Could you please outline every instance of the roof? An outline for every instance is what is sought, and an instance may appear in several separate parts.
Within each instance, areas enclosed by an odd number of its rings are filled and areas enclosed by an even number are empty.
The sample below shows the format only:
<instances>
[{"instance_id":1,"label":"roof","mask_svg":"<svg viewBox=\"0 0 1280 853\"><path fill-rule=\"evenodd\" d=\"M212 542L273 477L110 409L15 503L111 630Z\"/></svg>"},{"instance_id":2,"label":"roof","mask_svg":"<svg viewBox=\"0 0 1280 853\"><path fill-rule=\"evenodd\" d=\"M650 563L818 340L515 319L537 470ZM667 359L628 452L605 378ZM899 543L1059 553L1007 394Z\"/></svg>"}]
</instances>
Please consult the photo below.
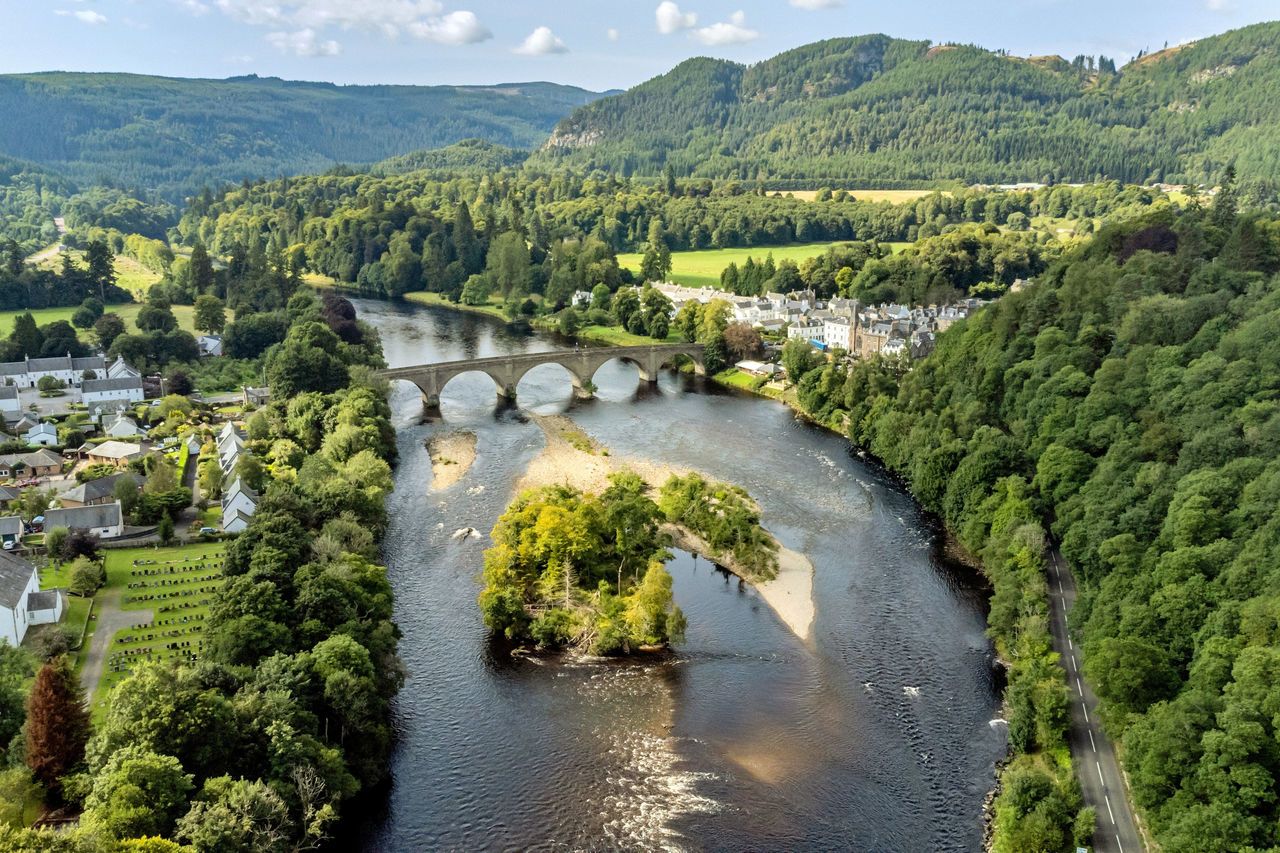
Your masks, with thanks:
<instances>
[{"instance_id":1,"label":"roof","mask_svg":"<svg viewBox=\"0 0 1280 853\"><path fill-rule=\"evenodd\" d=\"M60 467L62 463L61 456L47 449L42 449L38 451L16 454L7 454L0 457L0 466L7 467L12 467L19 462L28 467Z\"/></svg>"},{"instance_id":2,"label":"roof","mask_svg":"<svg viewBox=\"0 0 1280 853\"><path fill-rule=\"evenodd\" d=\"M142 449L139 444L110 440L97 446L89 451L89 455L103 458L118 459L130 457L141 453Z\"/></svg>"},{"instance_id":3,"label":"roof","mask_svg":"<svg viewBox=\"0 0 1280 853\"><path fill-rule=\"evenodd\" d=\"M126 477L136 485L137 477L128 471L115 474L85 482L59 495L59 500L69 500L84 504L99 500L114 495L117 483Z\"/></svg>"},{"instance_id":4,"label":"roof","mask_svg":"<svg viewBox=\"0 0 1280 853\"><path fill-rule=\"evenodd\" d=\"M76 370L84 370L88 369L95 370L105 370L106 366L105 358L100 355L95 356L72 358L72 367Z\"/></svg>"},{"instance_id":5,"label":"roof","mask_svg":"<svg viewBox=\"0 0 1280 853\"><path fill-rule=\"evenodd\" d=\"M0 606L16 609L20 605L23 595L36 569L31 563L8 552L0 551Z\"/></svg>"},{"instance_id":6,"label":"roof","mask_svg":"<svg viewBox=\"0 0 1280 853\"><path fill-rule=\"evenodd\" d=\"M8 362L0 363L0 375L25 375L27 372L27 363L24 361Z\"/></svg>"},{"instance_id":7,"label":"roof","mask_svg":"<svg viewBox=\"0 0 1280 853\"><path fill-rule=\"evenodd\" d=\"M23 523L21 518L17 516L0 517L0 535L16 536L21 534L23 530Z\"/></svg>"},{"instance_id":8,"label":"roof","mask_svg":"<svg viewBox=\"0 0 1280 853\"><path fill-rule=\"evenodd\" d=\"M118 412L105 429L109 431L113 430L122 425L128 426L135 432L140 431L137 422L132 418L122 412Z\"/></svg>"},{"instance_id":9,"label":"roof","mask_svg":"<svg viewBox=\"0 0 1280 853\"><path fill-rule=\"evenodd\" d=\"M18 389L16 386L8 385L10 386L0 386L0 399L11 399L15 400L19 398Z\"/></svg>"},{"instance_id":10,"label":"roof","mask_svg":"<svg viewBox=\"0 0 1280 853\"><path fill-rule=\"evenodd\" d=\"M237 476L226 490L223 497L222 502L225 505L239 493L244 495L249 498L252 502L256 502L258 495L256 492L243 483L242 478Z\"/></svg>"},{"instance_id":11,"label":"roof","mask_svg":"<svg viewBox=\"0 0 1280 853\"><path fill-rule=\"evenodd\" d=\"M59 593L57 590L49 590L45 591L39 591L29 594L27 600L27 606L28 612L42 611L47 610L54 610L57 608Z\"/></svg>"},{"instance_id":12,"label":"roof","mask_svg":"<svg viewBox=\"0 0 1280 853\"><path fill-rule=\"evenodd\" d=\"M111 379L105 379L85 380L81 385L82 394L99 393L126 390L140 390L144 387L140 377L122 377Z\"/></svg>"},{"instance_id":13,"label":"roof","mask_svg":"<svg viewBox=\"0 0 1280 853\"><path fill-rule=\"evenodd\" d=\"M71 529L84 529L117 526L122 524L121 502L116 501L112 503L74 508L52 509L46 511L44 517L44 526L47 531L55 527L65 527Z\"/></svg>"},{"instance_id":14,"label":"roof","mask_svg":"<svg viewBox=\"0 0 1280 853\"><path fill-rule=\"evenodd\" d=\"M72 361L69 353L67 356L29 359L27 363L28 367L28 372L70 370L72 369Z\"/></svg>"},{"instance_id":15,"label":"roof","mask_svg":"<svg viewBox=\"0 0 1280 853\"><path fill-rule=\"evenodd\" d=\"M17 499L21 494L19 490L0 485L0 502L8 502Z\"/></svg>"},{"instance_id":16,"label":"roof","mask_svg":"<svg viewBox=\"0 0 1280 853\"><path fill-rule=\"evenodd\" d=\"M48 423L41 423L36 425L27 431L28 435L35 433L38 434L51 434L56 437L57 433L56 427Z\"/></svg>"}]
</instances>

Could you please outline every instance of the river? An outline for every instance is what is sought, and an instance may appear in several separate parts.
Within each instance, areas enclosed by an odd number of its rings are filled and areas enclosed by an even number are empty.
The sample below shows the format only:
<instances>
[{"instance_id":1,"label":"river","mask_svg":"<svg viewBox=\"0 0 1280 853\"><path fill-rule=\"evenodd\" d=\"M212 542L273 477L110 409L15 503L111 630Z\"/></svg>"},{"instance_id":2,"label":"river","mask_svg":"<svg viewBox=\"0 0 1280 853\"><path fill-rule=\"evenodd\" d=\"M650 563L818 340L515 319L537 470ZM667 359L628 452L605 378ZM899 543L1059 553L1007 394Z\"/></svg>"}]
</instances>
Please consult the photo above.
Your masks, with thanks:
<instances>
[{"instance_id":1,"label":"river","mask_svg":"<svg viewBox=\"0 0 1280 853\"><path fill-rule=\"evenodd\" d=\"M522 380L517 393L522 410L564 414L615 452L698 469L746 487L762 506L764 523L786 546L805 553L814 565L815 624L810 641L794 637L752 589L706 562L680 552L670 565L677 600L690 621L686 641L669 660L640 662L514 659L489 640L476 605L485 539L455 540L452 532L466 525L488 532L510 498L514 483L543 444L542 432L518 410L497 410L493 383L481 373L459 376L442 393L442 421L422 424L420 395L406 382L392 386L400 454L384 551L403 637L400 648L409 676L394 705L395 746L390 787L364 810L354 830L367 851L470 850L770 850L969 851L981 848L981 805L1007 737L999 720L999 676L984 629L986 592L978 576L943 559L932 524L896 483L852 454L846 441L804 423L783 406L670 372L654 387L639 382L634 367L611 361L596 374L597 400L574 402L567 373L557 366L538 367ZM390 366L562 347L552 336L514 332L487 318L418 306L355 300L361 318L379 329ZM477 462L464 479L447 491L434 493L424 440L437 431L459 428L477 433Z\"/></svg>"}]
</instances>

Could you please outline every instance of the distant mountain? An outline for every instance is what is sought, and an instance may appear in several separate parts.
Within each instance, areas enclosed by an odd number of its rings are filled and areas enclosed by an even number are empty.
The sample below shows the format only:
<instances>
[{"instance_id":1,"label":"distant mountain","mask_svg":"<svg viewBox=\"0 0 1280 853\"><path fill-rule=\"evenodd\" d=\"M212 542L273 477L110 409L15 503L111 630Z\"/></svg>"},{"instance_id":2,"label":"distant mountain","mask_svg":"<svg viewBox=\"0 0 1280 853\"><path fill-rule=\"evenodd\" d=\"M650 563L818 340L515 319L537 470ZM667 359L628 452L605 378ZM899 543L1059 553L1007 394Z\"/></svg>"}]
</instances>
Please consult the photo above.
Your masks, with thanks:
<instances>
[{"instance_id":1,"label":"distant mountain","mask_svg":"<svg viewBox=\"0 0 1280 853\"><path fill-rule=\"evenodd\" d=\"M121 74L52 73L0 75L0 154L45 166L82 184L107 183L177 198L208 184L322 171L338 163L365 165L405 153L478 138L504 146L531 148L541 144L558 120L601 95L580 88L542 82L479 86L344 86L249 76L224 80L180 79Z\"/></svg>"},{"instance_id":2,"label":"distant mountain","mask_svg":"<svg viewBox=\"0 0 1280 853\"><path fill-rule=\"evenodd\" d=\"M806 183L824 180L867 186L889 186L933 181L1002 182L1112 178L1128 181L1214 180L1232 160L1243 178L1280 180L1280 23L1264 23L1145 56L1119 70L1106 58L1012 57L971 46L938 46L879 35L834 39L804 46L751 66L707 58L693 59L620 95L595 101L562 120L532 162L609 169L626 174L657 175L669 164L677 175Z\"/></svg>"}]
</instances>

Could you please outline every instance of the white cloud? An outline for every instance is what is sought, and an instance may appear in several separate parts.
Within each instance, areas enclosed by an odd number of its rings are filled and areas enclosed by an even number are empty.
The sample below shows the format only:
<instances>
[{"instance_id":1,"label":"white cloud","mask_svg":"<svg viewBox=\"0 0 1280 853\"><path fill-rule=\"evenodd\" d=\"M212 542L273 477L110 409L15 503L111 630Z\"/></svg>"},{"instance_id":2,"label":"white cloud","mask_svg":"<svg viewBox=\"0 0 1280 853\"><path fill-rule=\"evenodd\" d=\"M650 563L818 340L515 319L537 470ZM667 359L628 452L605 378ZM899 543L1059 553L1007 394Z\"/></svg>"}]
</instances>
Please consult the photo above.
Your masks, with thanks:
<instances>
[{"instance_id":1,"label":"white cloud","mask_svg":"<svg viewBox=\"0 0 1280 853\"><path fill-rule=\"evenodd\" d=\"M843 5L843 0L788 0L791 6L809 11L838 8Z\"/></svg>"},{"instance_id":2,"label":"white cloud","mask_svg":"<svg viewBox=\"0 0 1280 853\"><path fill-rule=\"evenodd\" d=\"M427 41L455 45L475 43L493 37L473 12L461 10L445 13L441 0L275 0L271 3L260 0L211 0L223 14L249 25L289 28L296 32L309 29L321 32L328 28L378 32L390 40L404 34ZM180 0L195 12L206 0Z\"/></svg>"},{"instance_id":3,"label":"white cloud","mask_svg":"<svg viewBox=\"0 0 1280 853\"><path fill-rule=\"evenodd\" d=\"M606 30L606 35L609 41L613 42L617 42L619 40L620 36L619 30L616 28L610 28Z\"/></svg>"},{"instance_id":4,"label":"white cloud","mask_svg":"<svg viewBox=\"0 0 1280 853\"><path fill-rule=\"evenodd\" d=\"M531 56L538 56L567 53L568 49L564 42L558 37L547 26L539 26L532 31L518 47L514 49L515 53Z\"/></svg>"},{"instance_id":5,"label":"white cloud","mask_svg":"<svg viewBox=\"0 0 1280 853\"><path fill-rule=\"evenodd\" d=\"M492 38L492 33L480 23L475 14L469 11L455 11L442 16L419 21L409 25L409 32L417 38L441 44L454 45L474 44Z\"/></svg>"},{"instance_id":6,"label":"white cloud","mask_svg":"<svg viewBox=\"0 0 1280 853\"><path fill-rule=\"evenodd\" d=\"M274 47L284 53L289 53L302 57L314 57L337 56L341 51L341 45L335 40L321 40L313 28L305 28L294 32L273 32L266 35L266 40Z\"/></svg>"},{"instance_id":7,"label":"white cloud","mask_svg":"<svg viewBox=\"0 0 1280 853\"><path fill-rule=\"evenodd\" d=\"M66 17L73 17L82 23L94 26L104 24L109 20L105 16L98 12L93 10L78 10L74 11L64 10L55 10L55 14Z\"/></svg>"},{"instance_id":8,"label":"white cloud","mask_svg":"<svg viewBox=\"0 0 1280 853\"><path fill-rule=\"evenodd\" d=\"M655 13L658 31L663 34L671 34L680 30L689 29L695 26L697 22L697 15L693 13L682 13L676 3L669 0L665 0L656 7Z\"/></svg>"},{"instance_id":9,"label":"white cloud","mask_svg":"<svg viewBox=\"0 0 1280 853\"><path fill-rule=\"evenodd\" d=\"M732 13L728 22L720 22L696 30L694 34L697 39L705 45L712 46L717 46L747 43L758 38L760 33L745 26L745 14L742 10Z\"/></svg>"}]
</instances>

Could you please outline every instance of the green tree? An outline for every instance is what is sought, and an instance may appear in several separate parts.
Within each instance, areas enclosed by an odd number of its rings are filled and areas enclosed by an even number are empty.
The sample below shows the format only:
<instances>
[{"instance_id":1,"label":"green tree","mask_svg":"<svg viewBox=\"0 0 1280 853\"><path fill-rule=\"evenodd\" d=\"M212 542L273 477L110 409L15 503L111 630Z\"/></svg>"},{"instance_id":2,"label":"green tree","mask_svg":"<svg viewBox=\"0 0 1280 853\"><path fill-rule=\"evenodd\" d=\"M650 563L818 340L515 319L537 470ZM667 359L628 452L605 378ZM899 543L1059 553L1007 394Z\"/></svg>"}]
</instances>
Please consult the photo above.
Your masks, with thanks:
<instances>
[{"instance_id":1,"label":"green tree","mask_svg":"<svg viewBox=\"0 0 1280 853\"><path fill-rule=\"evenodd\" d=\"M126 332L126 327L124 321L117 313L105 313L93 323L93 330L101 348L105 351L110 350L115 340Z\"/></svg>"},{"instance_id":2,"label":"green tree","mask_svg":"<svg viewBox=\"0 0 1280 853\"><path fill-rule=\"evenodd\" d=\"M216 335L222 333L226 326L226 315L224 303L217 297L211 293L203 292L195 298L194 309L194 326L197 330Z\"/></svg>"},{"instance_id":3,"label":"green tree","mask_svg":"<svg viewBox=\"0 0 1280 853\"><path fill-rule=\"evenodd\" d=\"M192 774L185 773L179 761L171 756L161 755L139 746L127 746L115 752L93 776L91 788L86 798L84 819L87 825L101 829L116 838L171 835L180 815L186 808L188 795L194 788Z\"/></svg>"}]
</instances>

